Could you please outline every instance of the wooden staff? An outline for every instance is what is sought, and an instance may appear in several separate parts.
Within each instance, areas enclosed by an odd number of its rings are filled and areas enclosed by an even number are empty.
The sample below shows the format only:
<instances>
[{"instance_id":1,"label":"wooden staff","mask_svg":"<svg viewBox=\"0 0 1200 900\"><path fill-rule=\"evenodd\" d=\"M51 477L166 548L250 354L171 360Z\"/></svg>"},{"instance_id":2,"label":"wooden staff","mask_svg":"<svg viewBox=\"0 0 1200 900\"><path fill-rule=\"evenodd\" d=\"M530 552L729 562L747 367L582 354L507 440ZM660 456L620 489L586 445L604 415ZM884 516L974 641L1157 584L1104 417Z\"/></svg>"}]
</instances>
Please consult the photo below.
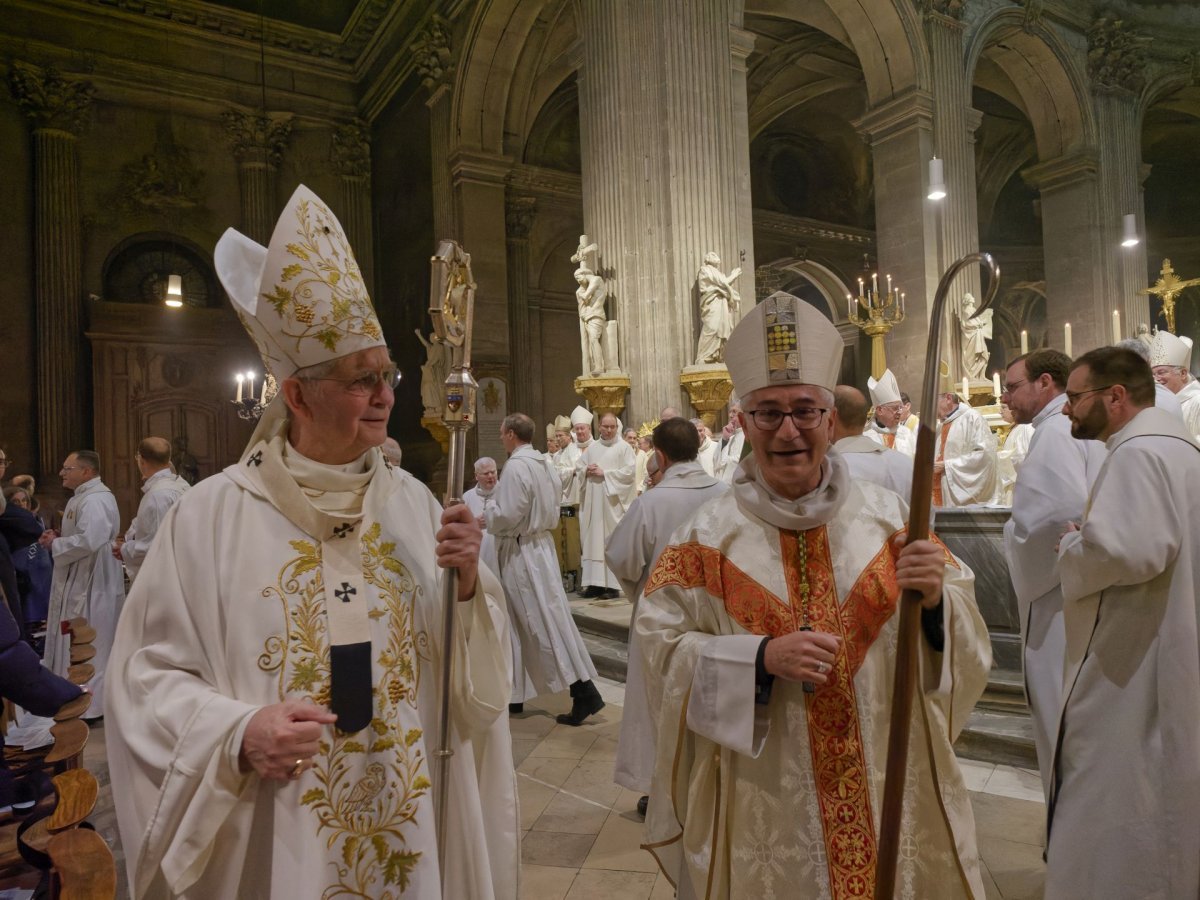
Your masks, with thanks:
<instances>
[{"instance_id":1,"label":"wooden staff","mask_svg":"<svg viewBox=\"0 0 1200 900\"><path fill-rule=\"evenodd\" d=\"M449 432L449 460L445 506L462 503L466 441L466 433L475 422L477 384L472 375L470 355L475 284L471 274L470 257L455 241L440 242L437 253L431 258L432 271L430 312L437 340L447 345L450 369L444 385L443 423ZM437 746L433 752L436 791L435 814L440 868L444 884L447 864L446 850L449 791L449 762L454 752L451 745L450 701L452 688L455 623L459 571L451 567L444 573L442 594L443 610L441 691Z\"/></svg>"},{"instance_id":2,"label":"wooden staff","mask_svg":"<svg viewBox=\"0 0 1200 900\"><path fill-rule=\"evenodd\" d=\"M899 843L914 688L917 677L917 656L920 631L920 592L905 589L900 599L897 648L883 799L880 822L879 854L876 869L875 900L893 900ZM926 540L929 534L935 450L940 351L944 306L953 280L962 270L974 264L982 264L989 272L987 293L972 318L979 315L994 300L999 284L999 269L990 253L972 253L955 262L939 281L932 304L913 478L907 541Z\"/></svg>"}]
</instances>

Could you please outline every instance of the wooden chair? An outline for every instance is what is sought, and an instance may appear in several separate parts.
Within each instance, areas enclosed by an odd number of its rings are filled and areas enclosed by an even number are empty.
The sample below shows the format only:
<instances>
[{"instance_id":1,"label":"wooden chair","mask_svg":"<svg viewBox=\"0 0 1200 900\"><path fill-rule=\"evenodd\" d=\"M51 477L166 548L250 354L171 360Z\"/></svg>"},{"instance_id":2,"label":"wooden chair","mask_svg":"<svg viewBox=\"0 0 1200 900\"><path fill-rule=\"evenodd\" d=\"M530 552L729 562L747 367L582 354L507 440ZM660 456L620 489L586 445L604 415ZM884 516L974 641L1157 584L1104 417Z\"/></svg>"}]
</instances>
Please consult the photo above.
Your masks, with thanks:
<instances>
[{"instance_id":1,"label":"wooden chair","mask_svg":"<svg viewBox=\"0 0 1200 900\"><path fill-rule=\"evenodd\" d=\"M95 673L95 667L90 663L83 663L70 666L67 674L68 680L77 685L82 685L91 680Z\"/></svg>"}]
</instances>

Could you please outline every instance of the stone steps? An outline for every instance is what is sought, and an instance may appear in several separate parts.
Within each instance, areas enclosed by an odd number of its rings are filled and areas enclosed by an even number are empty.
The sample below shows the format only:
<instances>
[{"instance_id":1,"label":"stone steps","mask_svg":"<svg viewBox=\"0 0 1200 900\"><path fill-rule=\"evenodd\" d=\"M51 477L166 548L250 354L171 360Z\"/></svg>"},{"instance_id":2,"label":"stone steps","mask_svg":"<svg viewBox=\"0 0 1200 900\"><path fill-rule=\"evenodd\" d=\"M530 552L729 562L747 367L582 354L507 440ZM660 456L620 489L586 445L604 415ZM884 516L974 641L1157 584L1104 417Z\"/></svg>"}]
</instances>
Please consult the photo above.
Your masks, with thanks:
<instances>
[{"instance_id":1,"label":"stone steps","mask_svg":"<svg viewBox=\"0 0 1200 900\"><path fill-rule=\"evenodd\" d=\"M1023 683L1020 673L994 668L984 693L955 744L956 751L968 758L1029 768L1037 768L1031 720L1025 701ZM623 601L585 602L572 595L572 614L598 673L603 676L621 682L625 681L628 662L628 622L619 613Z\"/></svg>"}]
</instances>

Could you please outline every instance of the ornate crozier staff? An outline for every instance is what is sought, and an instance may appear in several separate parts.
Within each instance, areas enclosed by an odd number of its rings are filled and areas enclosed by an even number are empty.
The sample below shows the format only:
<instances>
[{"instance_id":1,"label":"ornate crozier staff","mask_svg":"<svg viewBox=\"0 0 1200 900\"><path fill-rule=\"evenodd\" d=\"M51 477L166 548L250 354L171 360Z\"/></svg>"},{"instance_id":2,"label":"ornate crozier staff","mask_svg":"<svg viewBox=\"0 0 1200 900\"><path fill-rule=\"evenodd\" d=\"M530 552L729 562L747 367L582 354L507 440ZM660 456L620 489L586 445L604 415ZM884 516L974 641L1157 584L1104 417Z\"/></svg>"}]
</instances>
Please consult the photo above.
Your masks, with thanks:
<instances>
[{"instance_id":1,"label":"ornate crozier staff","mask_svg":"<svg viewBox=\"0 0 1200 900\"><path fill-rule=\"evenodd\" d=\"M475 284L471 275L470 256L455 241L441 241L431 261L432 268L430 313L437 339L447 345L450 367L444 386L443 422L449 433L449 460L445 506L462 503L466 434L475 422L477 384L472 375L470 355ZM455 617L458 587L458 569L450 568L443 574L443 610L441 693L437 746L434 751L436 792L435 807L439 858L444 879L446 869L446 829L449 788L449 762L453 752L451 745L450 701L452 686Z\"/></svg>"},{"instance_id":2,"label":"ornate crozier staff","mask_svg":"<svg viewBox=\"0 0 1200 900\"><path fill-rule=\"evenodd\" d=\"M917 672L917 647L920 634L919 592L905 589L900 599L897 648L883 799L880 822L879 852L876 873L875 900L893 900L914 689ZM936 445L936 401L938 392L940 349L944 307L952 282L961 271L974 264L982 264L989 272L989 281L985 296L972 318L979 315L994 300L999 284L999 268L989 253L974 253L961 258L950 267L939 281L932 304L913 478L907 541L928 539L931 512L933 468Z\"/></svg>"}]
</instances>

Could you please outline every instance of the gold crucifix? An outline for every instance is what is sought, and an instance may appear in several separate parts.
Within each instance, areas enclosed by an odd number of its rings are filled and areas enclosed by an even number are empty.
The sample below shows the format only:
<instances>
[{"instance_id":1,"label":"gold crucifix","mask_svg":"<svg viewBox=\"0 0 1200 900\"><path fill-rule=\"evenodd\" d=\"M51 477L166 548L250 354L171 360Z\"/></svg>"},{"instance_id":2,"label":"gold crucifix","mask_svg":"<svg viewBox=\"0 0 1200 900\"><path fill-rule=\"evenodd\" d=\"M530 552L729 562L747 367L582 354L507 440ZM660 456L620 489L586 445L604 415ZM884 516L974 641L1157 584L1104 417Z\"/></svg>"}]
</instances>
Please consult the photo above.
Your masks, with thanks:
<instances>
[{"instance_id":1,"label":"gold crucifix","mask_svg":"<svg viewBox=\"0 0 1200 900\"><path fill-rule=\"evenodd\" d=\"M1200 278L1188 280L1181 280L1174 271L1169 260L1164 258L1161 271L1160 277L1153 287L1141 290L1138 294L1158 296L1162 302L1162 314L1166 320L1168 331L1175 335L1175 298L1183 290L1188 287L1200 284Z\"/></svg>"}]
</instances>

